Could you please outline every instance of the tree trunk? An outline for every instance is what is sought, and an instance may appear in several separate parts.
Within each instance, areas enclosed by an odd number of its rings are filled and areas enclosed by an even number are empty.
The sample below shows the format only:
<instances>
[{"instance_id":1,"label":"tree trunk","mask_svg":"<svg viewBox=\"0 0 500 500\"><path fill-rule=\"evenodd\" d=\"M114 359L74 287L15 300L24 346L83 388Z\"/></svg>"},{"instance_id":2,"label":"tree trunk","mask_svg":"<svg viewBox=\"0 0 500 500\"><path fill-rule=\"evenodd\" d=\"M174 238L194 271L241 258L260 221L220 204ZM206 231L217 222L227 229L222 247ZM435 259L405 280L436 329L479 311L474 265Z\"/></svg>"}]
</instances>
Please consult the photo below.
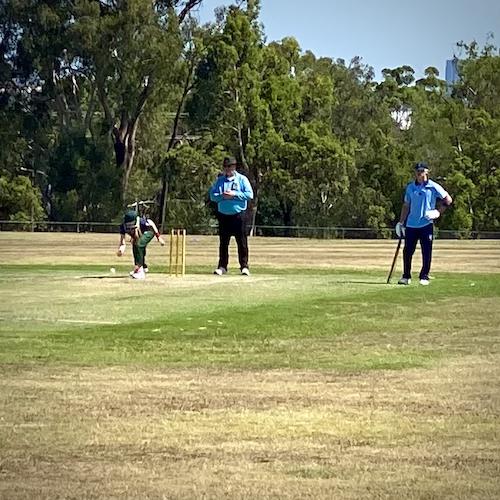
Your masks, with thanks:
<instances>
[{"instance_id":1,"label":"tree trunk","mask_svg":"<svg viewBox=\"0 0 500 500\"><path fill-rule=\"evenodd\" d=\"M249 236L255 236L256 232L256 218L258 209L259 197L259 185L258 172L254 173L249 166L246 158L245 149L250 133L249 129L244 131L241 125L237 129L237 137L241 162L246 174L251 178L249 179L252 184L254 195L253 201L249 204L250 216L250 227ZM235 90L236 102L238 102L238 94Z\"/></svg>"},{"instance_id":2,"label":"tree trunk","mask_svg":"<svg viewBox=\"0 0 500 500\"><path fill-rule=\"evenodd\" d=\"M194 69L194 64L193 64L186 78L182 95L177 108L172 127L171 135L167 147L167 153L174 147L179 125L181 115L186 98L193 87L191 83L191 80ZM160 198L160 208L161 212L160 217L160 226L163 233L165 228L163 228L165 220L167 204L168 186L169 179L168 178L168 167L166 164L162 184L162 188Z\"/></svg>"},{"instance_id":3,"label":"tree trunk","mask_svg":"<svg viewBox=\"0 0 500 500\"><path fill-rule=\"evenodd\" d=\"M250 222L250 230L249 235L251 236L255 236L256 234L256 217L258 209L258 203L259 201L258 196L254 188L254 199L251 205L250 210L251 217Z\"/></svg>"},{"instance_id":4,"label":"tree trunk","mask_svg":"<svg viewBox=\"0 0 500 500\"><path fill-rule=\"evenodd\" d=\"M168 189L169 185L167 177L167 173L165 173L162 185L162 188L160 198L160 211L161 209L160 218L160 223L159 227L161 232L165 235L164 221L165 221L167 205Z\"/></svg>"},{"instance_id":5,"label":"tree trunk","mask_svg":"<svg viewBox=\"0 0 500 500\"><path fill-rule=\"evenodd\" d=\"M281 200L283 201L280 201L280 207L282 211L283 217L283 224L285 227L284 232L284 236L289 238L290 234L290 229L292 217L292 209L291 204L286 202L286 201Z\"/></svg>"},{"instance_id":6,"label":"tree trunk","mask_svg":"<svg viewBox=\"0 0 500 500\"><path fill-rule=\"evenodd\" d=\"M118 128L113 128L113 136L116 164L121 171L122 175L121 192L122 201L124 200L135 155L135 140L138 122L138 120L130 120L125 122Z\"/></svg>"}]
</instances>

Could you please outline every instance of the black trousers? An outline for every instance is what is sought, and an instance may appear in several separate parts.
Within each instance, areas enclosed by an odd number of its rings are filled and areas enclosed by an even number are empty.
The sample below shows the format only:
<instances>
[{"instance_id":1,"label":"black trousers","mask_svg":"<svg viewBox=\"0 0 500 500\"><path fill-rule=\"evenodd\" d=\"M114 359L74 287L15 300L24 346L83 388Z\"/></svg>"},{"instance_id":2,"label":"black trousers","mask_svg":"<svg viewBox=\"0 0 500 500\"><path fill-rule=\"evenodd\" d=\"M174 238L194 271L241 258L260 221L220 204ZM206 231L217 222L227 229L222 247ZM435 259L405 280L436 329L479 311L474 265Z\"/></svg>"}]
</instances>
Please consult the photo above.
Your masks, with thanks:
<instances>
[{"instance_id":1,"label":"black trousers","mask_svg":"<svg viewBox=\"0 0 500 500\"><path fill-rule=\"evenodd\" d=\"M415 228L407 227L405 233L405 244L403 252L403 263L404 265L403 278L411 278L411 272L412 260L416 247L418 241L420 241L422 256L422 267L419 276L420 279L428 279L431 265L433 237L433 224L431 223L423 227Z\"/></svg>"},{"instance_id":2,"label":"black trousers","mask_svg":"<svg viewBox=\"0 0 500 500\"><path fill-rule=\"evenodd\" d=\"M228 215L218 212L217 216L219 224L219 261L218 266L227 269L229 260L229 245L231 236L235 237L238 249L238 253L240 269L248 267L248 244L247 237L246 212L242 212L234 215Z\"/></svg>"}]
</instances>

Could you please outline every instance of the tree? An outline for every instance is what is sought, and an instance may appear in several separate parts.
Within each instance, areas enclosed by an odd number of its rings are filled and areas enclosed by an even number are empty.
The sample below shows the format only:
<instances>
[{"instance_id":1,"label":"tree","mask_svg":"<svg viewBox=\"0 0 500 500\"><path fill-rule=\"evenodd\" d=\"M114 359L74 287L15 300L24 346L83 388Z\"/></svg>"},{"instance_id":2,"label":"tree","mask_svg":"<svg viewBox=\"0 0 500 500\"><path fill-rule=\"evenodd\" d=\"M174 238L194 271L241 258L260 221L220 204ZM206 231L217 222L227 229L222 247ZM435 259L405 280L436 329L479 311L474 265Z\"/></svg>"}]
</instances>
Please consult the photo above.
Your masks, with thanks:
<instances>
[{"instance_id":1,"label":"tree","mask_svg":"<svg viewBox=\"0 0 500 500\"><path fill-rule=\"evenodd\" d=\"M500 99L497 91L500 80L500 55L498 49L489 43L481 49L475 41L470 44L459 43L460 47L465 50L466 58L459 60L459 79L450 97L441 81L433 88L427 84L427 116L420 128L425 132L427 142L434 146L435 153L431 156L437 174L442 180L454 198L453 209L445 213L444 227L452 227L460 231L479 230L497 230L500 226L500 137L499 133L500 121Z\"/></svg>"},{"instance_id":2,"label":"tree","mask_svg":"<svg viewBox=\"0 0 500 500\"><path fill-rule=\"evenodd\" d=\"M209 128L216 144L222 144L237 157L244 170L248 173L254 189L254 200L252 204L252 229L255 224L255 219L258 208L260 189L268 162L266 152L273 148L269 145L276 140L271 121L269 111L262 99L261 88L262 35L257 19L260 3L247 1L245 10L231 5L227 14L223 30L215 35L215 39L208 49L206 57L199 64L196 77L196 90L187 107L192 123L199 128Z\"/></svg>"},{"instance_id":3,"label":"tree","mask_svg":"<svg viewBox=\"0 0 500 500\"><path fill-rule=\"evenodd\" d=\"M19 175L15 175L9 172L4 169L0 169L0 220L9 220L24 221L37 220L41 220L45 218L45 214L41 202L41 197L39 189L33 185L29 176Z\"/></svg>"},{"instance_id":4,"label":"tree","mask_svg":"<svg viewBox=\"0 0 500 500\"><path fill-rule=\"evenodd\" d=\"M174 69L182 51L182 42L179 27L192 9L200 4L202 0L172 1L154 3L148 0L124 0L108 3L87 0L79 4L76 10L76 21L73 28L81 43L83 64L89 68L96 85L97 94L113 140L116 162L122 173L122 197L125 193L135 154L136 137L140 118L147 104L154 105L168 86L175 83L176 77Z\"/></svg>"},{"instance_id":5,"label":"tree","mask_svg":"<svg viewBox=\"0 0 500 500\"><path fill-rule=\"evenodd\" d=\"M98 143L103 133L109 132L113 140L116 164L120 174L122 199L125 194L135 155L135 142L140 119L148 103L153 106L175 79L175 68L183 45L179 29L191 10L203 0L170 1L130 0L103 1L83 0L76 2L57 0L50 2L21 0L3 7L1 13L6 22L2 26L2 48L5 55L3 68L12 68L9 85L22 85L31 92L39 93L50 106L46 114L54 113L61 134L85 137L91 136Z\"/></svg>"},{"instance_id":6,"label":"tree","mask_svg":"<svg viewBox=\"0 0 500 500\"><path fill-rule=\"evenodd\" d=\"M195 148L186 143L169 151L164 161L168 164L169 197L166 204L168 208L166 214L164 228L168 224L172 227L183 227L189 230L202 227L213 217L212 211L207 196L208 190L220 169L224 152L218 147L205 151L200 148Z\"/></svg>"}]
</instances>

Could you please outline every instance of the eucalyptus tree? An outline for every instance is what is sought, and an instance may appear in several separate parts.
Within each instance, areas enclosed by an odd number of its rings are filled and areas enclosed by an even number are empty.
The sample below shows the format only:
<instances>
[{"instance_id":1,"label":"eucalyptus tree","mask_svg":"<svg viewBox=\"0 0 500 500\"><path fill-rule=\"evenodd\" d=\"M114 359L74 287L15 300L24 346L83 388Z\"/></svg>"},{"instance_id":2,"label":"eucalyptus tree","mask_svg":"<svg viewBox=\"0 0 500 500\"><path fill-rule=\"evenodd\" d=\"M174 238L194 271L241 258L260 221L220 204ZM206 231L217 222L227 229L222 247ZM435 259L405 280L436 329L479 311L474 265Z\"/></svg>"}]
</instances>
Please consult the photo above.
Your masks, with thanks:
<instances>
[{"instance_id":1,"label":"eucalyptus tree","mask_svg":"<svg viewBox=\"0 0 500 500\"><path fill-rule=\"evenodd\" d=\"M291 160L295 157L295 192L301 194L300 203L296 203L296 221L300 224L313 224L321 226L342 224L339 208L350 189L351 181L354 170L354 150L352 142L335 134L332 125L334 111L339 102L333 75L335 63L329 58L316 58L312 52L308 51L300 56L295 69L296 78L301 88L301 106L298 123L290 137L291 147L287 148L286 164L290 164ZM289 155L293 152L294 156Z\"/></svg>"},{"instance_id":2,"label":"eucalyptus tree","mask_svg":"<svg viewBox=\"0 0 500 500\"><path fill-rule=\"evenodd\" d=\"M500 79L500 50L488 42L482 49L476 42L468 44L461 44L467 56L459 61L459 72L460 78L455 87L453 95L464 107L462 124L457 135L456 156L450 175L456 184L457 192L464 199L461 217L471 222L470 229L481 230L500 230L500 97L498 91Z\"/></svg>"},{"instance_id":3,"label":"eucalyptus tree","mask_svg":"<svg viewBox=\"0 0 500 500\"><path fill-rule=\"evenodd\" d=\"M425 77L416 81L415 85L409 89L409 96L411 108L411 125L406 132L407 146L413 153L415 160L424 160L430 165L435 175L444 174L446 166L454 158L457 132L460 126L461 118L460 107L448 94L446 81L440 79L438 70L432 66L425 70Z\"/></svg>"},{"instance_id":4,"label":"eucalyptus tree","mask_svg":"<svg viewBox=\"0 0 500 500\"><path fill-rule=\"evenodd\" d=\"M412 176L412 165L418 160L429 160L428 156L421 157L421 152L433 146L422 139L423 144L410 140L409 136L422 138L425 134L427 123L422 117L422 103L427 103L426 85L415 83L414 69L409 66L404 65L396 68L387 68L382 71L384 80L374 87L373 99L377 104L377 121L372 121L379 133L376 139L371 141L375 147L370 154L376 167L366 180L379 194L378 210L386 224L392 226L399 214L403 198L404 186ZM381 210L385 206L385 213Z\"/></svg>"},{"instance_id":5,"label":"eucalyptus tree","mask_svg":"<svg viewBox=\"0 0 500 500\"><path fill-rule=\"evenodd\" d=\"M176 84L178 63L183 41L179 31L191 13L203 0L77 0L55 0L51 2L20 0L3 4L0 12L2 16L0 46L5 47L2 69L11 69L10 86L22 87L31 94L32 103L39 103L36 113L32 113L39 121L44 120L44 132L50 139L48 149L55 190L63 203L64 193L76 192L78 209L89 211L89 207L108 203L107 194L112 191L115 205L124 198L136 150L136 141L140 120L149 106L153 110ZM106 214L101 211L101 216L108 216L114 210L110 207ZM114 156L116 165L111 169L110 160ZM41 134L34 134L35 141Z\"/></svg>"},{"instance_id":6,"label":"eucalyptus tree","mask_svg":"<svg viewBox=\"0 0 500 500\"><path fill-rule=\"evenodd\" d=\"M159 199L160 212L158 219L162 226L166 217L169 202L178 194L172 189L175 179L173 178L176 170L176 153L173 148L195 143L201 136L198 130L190 130L192 123L185 119L186 115L186 104L197 84L197 73L200 64L206 56L209 48L216 39L215 34L219 32L224 22L223 9L219 9L215 22L200 26L192 17L183 27L181 31L184 49L177 65L178 82L175 94L170 105L172 119L167 121L167 137L166 154L162 157L160 178L162 183ZM200 142L199 147L203 149L204 145Z\"/></svg>"},{"instance_id":7,"label":"eucalyptus tree","mask_svg":"<svg viewBox=\"0 0 500 500\"><path fill-rule=\"evenodd\" d=\"M382 91L373 80L373 69L358 57L354 57L348 64L339 58L327 67L332 80L332 90L335 100L329 121L329 125L331 132L343 146L346 156L344 183L346 189L337 199L336 211L338 219L343 226L368 227L376 229L385 227L394 216L394 192L398 190L400 183L398 173L400 163L401 147L398 143L399 128L395 126L391 113L396 104L392 99L399 85L396 80L388 91Z\"/></svg>"},{"instance_id":8,"label":"eucalyptus tree","mask_svg":"<svg viewBox=\"0 0 500 500\"><path fill-rule=\"evenodd\" d=\"M0 94L0 138L2 143L0 149L0 220L6 220L27 221L31 219L41 220L46 217L43 207L40 186L35 182L40 176L39 164L35 162L35 156L32 144L21 134L26 116L23 109L22 99L16 93L5 89Z\"/></svg>"},{"instance_id":9,"label":"eucalyptus tree","mask_svg":"<svg viewBox=\"0 0 500 500\"><path fill-rule=\"evenodd\" d=\"M411 161L422 160L427 162L431 170L431 177L439 182L452 193L454 200L453 209L446 212L444 216L439 222L439 228L444 229L454 228L463 229L465 218L459 215L465 206L460 192L457 193L456 184L458 178L453 179L454 164L459 152L458 147L459 135L463 121L463 106L461 102L453 99L449 94L446 82L439 78L439 72L433 66L425 69L424 77L416 81L414 86L410 88L411 126L404 132L406 149L411 155Z\"/></svg>"},{"instance_id":10,"label":"eucalyptus tree","mask_svg":"<svg viewBox=\"0 0 500 500\"><path fill-rule=\"evenodd\" d=\"M304 161L303 151L293 141L300 122L300 115L302 108L302 92L295 68L300 57L300 47L295 39L288 37L280 41L272 42L262 47L262 78L261 97L268 110L273 129L268 138L266 169L262 174L262 197L265 203L257 216L259 223L290 226L294 220L292 214L295 206L299 206L305 193L303 184L297 174L297 170Z\"/></svg>"},{"instance_id":11,"label":"eucalyptus tree","mask_svg":"<svg viewBox=\"0 0 500 500\"><path fill-rule=\"evenodd\" d=\"M105 120L113 140L116 164L122 171L122 196L125 193L136 150L136 137L140 119L147 105L153 106L160 103L167 87L177 84L176 67L184 45L179 28L193 9L203 0L174 0L153 2L149 0L126 0L103 1L82 0L75 5L75 21L72 28L79 40L83 65L89 70Z\"/></svg>"},{"instance_id":12,"label":"eucalyptus tree","mask_svg":"<svg viewBox=\"0 0 500 500\"><path fill-rule=\"evenodd\" d=\"M47 118L47 105L40 92L39 79L31 70L33 58L29 45L19 52L18 48L26 38L21 25L28 17L26 13L23 17L19 15L23 2L0 2L0 9L0 153L0 218L7 219L27 220L33 217L38 220L43 219L45 215L41 204L40 174L44 180L46 167L44 162L48 137L46 132ZM43 45L43 40L41 36L35 43Z\"/></svg>"},{"instance_id":13,"label":"eucalyptus tree","mask_svg":"<svg viewBox=\"0 0 500 500\"><path fill-rule=\"evenodd\" d=\"M212 147L209 143L197 144L195 148L188 143L179 144L169 151L164 161L168 163L169 196L164 219L164 227L183 227L190 230L205 231L211 222L215 222L213 207L208 197L208 189L220 171L220 165L225 154L220 146Z\"/></svg>"},{"instance_id":14,"label":"eucalyptus tree","mask_svg":"<svg viewBox=\"0 0 500 500\"><path fill-rule=\"evenodd\" d=\"M497 49L490 44L481 49L475 42L461 45L467 56L459 61L460 80L450 89L444 81L440 79L436 68L427 68L424 78L417 80L415 86L409 89L409 99L411 110L411 125L405 133L405 149L412 154L413 160L419 158L428 161L432 171L432 175L448 189L454 198L453 208L446 212L439 228L463 231L495 229L500 228L500 178L498 173L500 160L499 112L500 106L497 89L500 76L500 58Z\"/></svg>"},{"instance_id":15,"label":"eucalyptus tree","mask_svg":"<svg viewBox=\"0 0 500 500\"><path fill-rule=\"evenodd\" d=\"M258 21L259 1L246 1L242 7L230 6L226 14L223 28L216 34L205 56L197 68L196 81L196 88L186 108L189 113L191 122L199 128L209 130L215 144L222 145L236 156L251 180L254 190L254 199L252 205L252 229L254 225L259 203L260 190L266 173L269 167L269 157L278 138L273 126L269 108L262 96L262 77L263 35Z\"/></svg>"}]
</instances>

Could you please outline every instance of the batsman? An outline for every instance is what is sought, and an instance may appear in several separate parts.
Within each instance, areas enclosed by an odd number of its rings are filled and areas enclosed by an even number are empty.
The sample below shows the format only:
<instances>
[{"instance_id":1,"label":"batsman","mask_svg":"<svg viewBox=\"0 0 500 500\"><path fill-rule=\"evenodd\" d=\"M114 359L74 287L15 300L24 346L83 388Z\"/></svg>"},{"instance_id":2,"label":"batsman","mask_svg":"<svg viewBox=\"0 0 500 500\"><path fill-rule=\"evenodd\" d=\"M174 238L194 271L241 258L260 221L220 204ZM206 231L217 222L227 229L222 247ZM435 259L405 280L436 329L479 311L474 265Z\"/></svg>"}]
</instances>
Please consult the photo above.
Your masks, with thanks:
<instances>
[{"instance_id":1,"label":"batsman","mask_svg":"<svg viewBox=\"0 0 500 500\"><path fill-rule=\"evenodd\" d=\"M399 238L405 238L403 253L403 274L398 284L408 286L411 282L411 273L412 259L418 242L420 242L422 257L422 267L419 274L419 284L424 285L429 285L429 274L431 266L434 222L446 209L453 202L450 194L438 183L429 179L429 170L427 164L423 162L417 162L414 167L414 173L415 179L407 184L399 221L396 226L396 233ZM436 208L436 200L440 200L439 208Z\"/></svg>"},{"instance_id":2,"label":"batsman","mask_svg":"<svg viewBox=\"0 0 500 500\"><path fill-rule=\"evenodd\" d=\"M155 235L162 247L165 243L155 223L150 219L139 216L135 210L129 209L124 213L123 221L120 225L120 240L119 247L116 253L119 257L123 255L126 245L126 234L130 237L132 244L134 260L134 268L130 274L134 279L145 279L145 261L146 247Z\"/></svg>"}]
</instances>

